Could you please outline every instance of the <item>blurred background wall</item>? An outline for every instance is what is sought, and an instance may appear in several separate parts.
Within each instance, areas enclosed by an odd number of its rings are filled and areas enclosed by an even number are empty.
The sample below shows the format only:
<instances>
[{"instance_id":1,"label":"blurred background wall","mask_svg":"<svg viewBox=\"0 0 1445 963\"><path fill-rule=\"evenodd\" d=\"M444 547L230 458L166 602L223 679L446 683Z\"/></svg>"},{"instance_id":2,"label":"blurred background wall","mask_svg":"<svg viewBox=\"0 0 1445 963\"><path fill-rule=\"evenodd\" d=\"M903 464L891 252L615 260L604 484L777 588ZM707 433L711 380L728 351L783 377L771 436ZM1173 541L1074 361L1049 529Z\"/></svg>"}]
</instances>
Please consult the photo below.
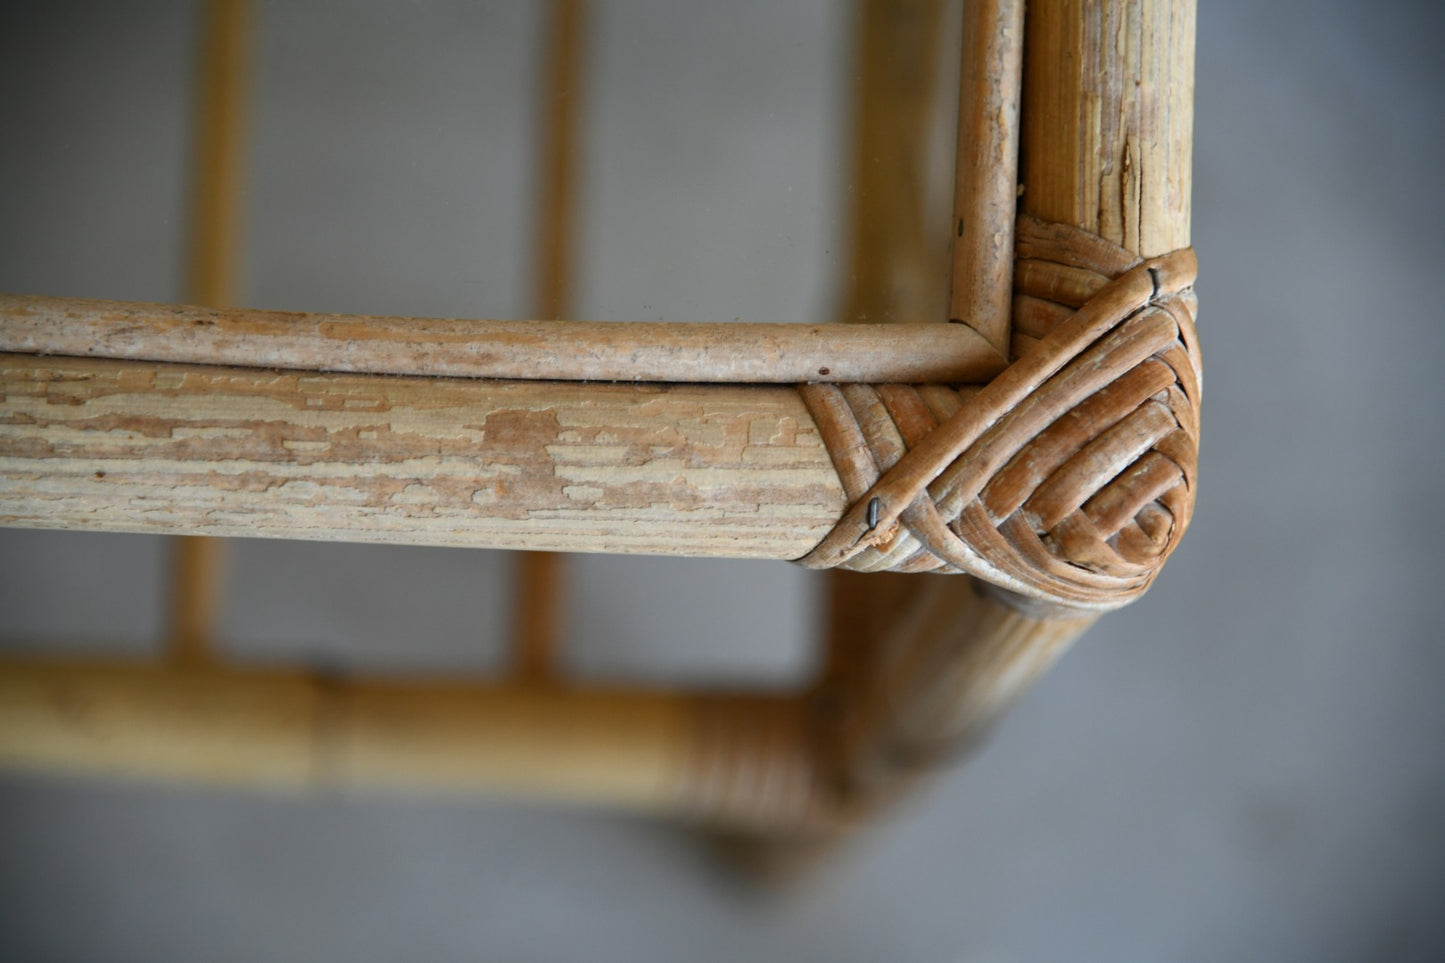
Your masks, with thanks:
<instances>
[{"instance_id":1,"label":"blurred background wall","mask_svg":"<svg viewBox=\"0 0 1445 963\"><path fill-rule=\"evenodd\" d=\"M0 959L1012 960L1439 959L1445 955L1445 636L1438 617L1444 339L1437 277L1443 254L1441 13L1436 4L1213 0L1199 14L1194 212L1207 377L1201 502L1189 537L1147 598L1094 628L967 765L950 772L803 888L764 895L724 873L692 834L636 819L508 802L352 796L289 798L0 774ZM525 316L540 8L519 3L310 2L261 4L249 156L244 302L268 308L479 317ZM837 307L852 23L847 6L820 0L717 4L600 0L591 11L579 317L616 319L823 320ZM196 11L192 3L68 1L0 8L0 291L164 301L180 298ZM221 632L230 657L371 669L486 673L501 663L511 567L496 553L241 541L233 544ZM584 557L572 565L567 666L581 677L787 686L807 677L815 659L819 581L783 564ZM0 531L0 637L8 650L144 653L163 630L163 542L150 537Z\"/></svg>"}]
</instances>

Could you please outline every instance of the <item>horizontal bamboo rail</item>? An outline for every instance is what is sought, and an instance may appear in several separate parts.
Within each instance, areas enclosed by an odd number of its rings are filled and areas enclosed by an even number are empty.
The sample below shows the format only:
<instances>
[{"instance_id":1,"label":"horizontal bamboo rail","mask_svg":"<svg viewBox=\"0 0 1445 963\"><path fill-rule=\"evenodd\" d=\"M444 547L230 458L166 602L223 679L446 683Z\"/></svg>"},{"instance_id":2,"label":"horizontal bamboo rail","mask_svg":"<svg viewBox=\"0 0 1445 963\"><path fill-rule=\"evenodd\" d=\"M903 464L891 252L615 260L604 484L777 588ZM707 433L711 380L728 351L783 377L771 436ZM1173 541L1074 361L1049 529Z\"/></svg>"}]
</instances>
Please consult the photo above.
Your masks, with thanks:
<instances>
[{"instance_id":1,"label":"horizontal bamboo rail","mask_svg":"<svg viewBox=\"0 0 1445 963\"><path fill-rule=\"evenodd\" d=\"M793 559L808 551L841 516L846 499L832 462L796 389L761 386L627 385L393 377L0 355L0 524L21 527L227 535L502 548Z\"/></svg>"},{"instance_id":2,"label":"horizontal bamboo rail","mask_svg":"<svg viewBox=\"0 0 1445 963\"><path fill-rule=\"evenodd\" d=\"M452 793L536 796L679 814L699 819L788 824L810 818L819 805L796 697L682 695L663 692L509 688L451 681L364 681L269 670L194 670L121 663L73 663L10 658L0 660L0 768L166 780L195 784L280 790L364 788L413 793Z\"/></svg>"},{"instance_id":3,"label":"horizontal bamboo rail","mask_svg":"<svg viewBox=\"0 0 1445 963\"><path fill-rule=\"evenodd\" d=\"M810 382L978 383L1003 370L1005 358L967 325L854 325L460 320L336 315L55 298L0 294L0 352L360 373L528 380L792 384Z\"/></svg>"}]
</instances>

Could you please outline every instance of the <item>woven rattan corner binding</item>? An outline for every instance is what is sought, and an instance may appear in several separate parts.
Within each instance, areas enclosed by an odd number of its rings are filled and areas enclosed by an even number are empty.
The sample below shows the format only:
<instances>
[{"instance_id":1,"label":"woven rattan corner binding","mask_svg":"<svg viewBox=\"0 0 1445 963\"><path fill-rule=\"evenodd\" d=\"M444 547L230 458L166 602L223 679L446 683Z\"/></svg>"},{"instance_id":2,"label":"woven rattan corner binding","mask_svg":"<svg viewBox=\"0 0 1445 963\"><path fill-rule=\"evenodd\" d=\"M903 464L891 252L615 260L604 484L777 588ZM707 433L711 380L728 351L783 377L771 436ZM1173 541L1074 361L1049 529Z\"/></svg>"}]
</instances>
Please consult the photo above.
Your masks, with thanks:
<instances>
[{"instance_id":1,"label":"woven rattan corner binding","mask_svg":"<svg viewBox=\"0 0 1445 963\"><path fill-rule=\"evenodd\" d=\"M0 762L230 781L510 789L679 811L779 838L828 838L981 730L1100 613L1138 598L1186 531L1195 495L1201 382L1188 233L1194 8L1185 0L1113 3L1033 2L985 0L965 12L950 293L927 289L941 219L922 187L932 56L947 16L942 2L863 3L851 313L907 319L907 324L717 326L406 320L0 296L0 519L15 526L790 559L839 573L827 666L814 689L788 697L579 692L550 685L541 655L518 685L338 683L221 668L72 666L10 660L0 666ZM561 214L547 214L555 257L543 316L562 313ZM556 50L576 75L577 4L560 3ZM88 728L53 707L59 693L89 706ZM550 135L565 155L567 117ZM564 164L552 197L570 195Z\"/></svg>"}]
</instances>

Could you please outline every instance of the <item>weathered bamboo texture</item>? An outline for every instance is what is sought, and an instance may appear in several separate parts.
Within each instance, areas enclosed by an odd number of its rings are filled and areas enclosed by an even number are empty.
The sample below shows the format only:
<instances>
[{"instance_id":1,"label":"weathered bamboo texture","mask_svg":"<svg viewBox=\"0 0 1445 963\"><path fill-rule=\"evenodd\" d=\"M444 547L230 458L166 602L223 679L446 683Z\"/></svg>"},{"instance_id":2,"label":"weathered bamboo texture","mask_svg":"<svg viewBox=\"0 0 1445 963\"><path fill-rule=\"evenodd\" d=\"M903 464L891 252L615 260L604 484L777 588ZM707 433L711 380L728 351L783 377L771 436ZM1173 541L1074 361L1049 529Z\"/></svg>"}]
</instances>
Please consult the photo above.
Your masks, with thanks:
<instances>
[{"instance_id":1,"label":"weathered bamboo texture","mask_svg":"<svg viewBox=\"0 0 1445 963\"><path fill-rule=\"evenodd\" d=\"M237 301L241 237L243 165L249 77L250 0L213 0L208 5L200 62L196 110L189 254L189 300L220 308ZM206 537L178 536L171 542L169 657L179 664L195 666L206 662L220 606L220 591L226 551L223 541Z\"/></svg>"},{"instance_id":2,"label":"weathered bamboo texture","mask_svg":"<svg viewBox=\"0 0 1445 963\"><path fill-rule=\"evenodd\" d=\"M511 794L673 813L704 821L785 826L808 820L817 800L801 703L787 696L687 696L662 692L516 689L442 681L417 682L346 680L281 671L191 670L140 665L11 660L0 661L0 768L79 773L282 790L361 787L411 793Z\"/></svg>"},{"instance_id":3,"label":"weathered bamboo texture","mask_svg":"<svg viewBox=\"0 0 1445 963\"><path fill-rule=\"evenodd\" d=\"M1023 210L1041 220L1073 226L1104 238L1146 259L1189 247L1194 69L1195 0L1152 0L1142 3L1102 3L1091 0L1049 0L1029 5L1026 40L1022 147Z\"/></svg>"},{"instance_id":4,"label":"weathered bamboo texture","mask_svg":"<svg viewBox=\"0 0 1445 963\"><path fill-rule=\"evenodd\" d=\"M536 238L534 249L534 316L557 321L571 313L575 253L577 177L582 138L578 136L580 105L585 90L583 60L585 13L583 0L553 0L549 5L548 39L544 53L538 167ZM519 681L543 685L551 680L556 655L564 635L565 555L549 552L524 552L517 557L513 636L514 672Z\"/></svg>"},{"instance_id":5,"label":"weathered bamboo texture","mask_svg":"<svg viewBox=\"0 0 1445 963\"><path fill-rule=\"evenodd\" d=\"M870 381L980 383L1004 368L1004 357L966 325L853 325L536 321L484 321L332 315L40 297L0 294L0 352L358 373L526 380L791 384L803 382Z\"/></svg>"},{"instance_id":6,"label":"weathered bamboo texture","mask_svg":"<svg viewBox=\"0 0 1445 963\"><path fill-rule=\"evenodd\" d=\"M0 355L0 523L20 527L169 532L509 548L791 559L807 551L839 517L844 497L827 452L795 390L787 388L668 385L601 385L365 376Z\"/></svg>"}]
</instances>

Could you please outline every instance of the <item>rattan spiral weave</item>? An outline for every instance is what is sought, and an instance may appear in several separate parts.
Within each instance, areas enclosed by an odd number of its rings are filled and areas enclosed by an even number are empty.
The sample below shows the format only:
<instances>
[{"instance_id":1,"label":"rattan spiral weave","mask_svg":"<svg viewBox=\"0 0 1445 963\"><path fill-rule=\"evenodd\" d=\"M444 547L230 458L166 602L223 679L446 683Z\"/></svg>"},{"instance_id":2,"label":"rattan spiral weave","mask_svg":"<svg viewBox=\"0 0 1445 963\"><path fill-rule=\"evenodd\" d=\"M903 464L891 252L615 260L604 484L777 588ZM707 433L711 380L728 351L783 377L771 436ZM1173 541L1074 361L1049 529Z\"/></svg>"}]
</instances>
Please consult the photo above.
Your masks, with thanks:
<instances>
[{"instance_id":1,"label":"rattan spiral weave","mask_svg":"<svg viewBox=\"0 0 1445 963\"><path fill-rule=\"evenodd\" d=\"M900 385L804 385L800 390L822 432L852 506L833 530L800 562L808 567L882 571L967 573L1030 597L1095 609L1115 608L1145 591L1188 526L1195 495L1201 376L1194 321L1196 260L1191 249L1145 260L1086 231L1024 217L1019 221L1015 289L1015 362L983 388Z\"/></svg>"}]
</instances>

